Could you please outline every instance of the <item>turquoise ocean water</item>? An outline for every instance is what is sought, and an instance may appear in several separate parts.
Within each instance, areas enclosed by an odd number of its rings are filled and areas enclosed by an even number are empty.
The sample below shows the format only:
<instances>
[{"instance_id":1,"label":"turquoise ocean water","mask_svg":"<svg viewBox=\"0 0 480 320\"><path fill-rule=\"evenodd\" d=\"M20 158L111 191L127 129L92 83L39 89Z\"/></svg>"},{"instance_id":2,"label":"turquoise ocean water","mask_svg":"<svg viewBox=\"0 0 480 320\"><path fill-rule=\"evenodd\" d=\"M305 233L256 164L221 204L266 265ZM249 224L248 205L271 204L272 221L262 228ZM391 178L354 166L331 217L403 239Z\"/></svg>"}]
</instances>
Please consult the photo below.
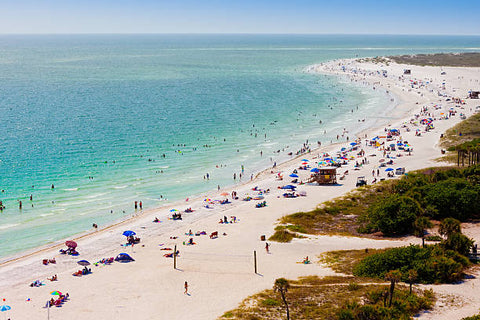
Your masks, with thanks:
<instances>
[{"instance_id":1,"label":"turquoise ocean water","mask_svg":"<svg viewBox=\"0 0 480 320\"><path fill-rule=\"evenodd\" d=\"M4 257L91 229L93 221L103 227L132 213L134 200L142 200L145 208L153 208L187 197L234 184L233 175L245 167L244 180L275 162L288 160L287 151L296 152L305 141L329 143L344 126L353 134L378 120L373 114L381 115L390 103L388 96L334 77L302 73L306 66L332 59L417 53L479 51L480 37L400 36L206 35L136 35L0 36L0 199L6 207L0 215L0 257ZM361 118L368 120L360 126L356 120ZM203 180L207 172L211 180Z\"/></svg>"}]
</instances>

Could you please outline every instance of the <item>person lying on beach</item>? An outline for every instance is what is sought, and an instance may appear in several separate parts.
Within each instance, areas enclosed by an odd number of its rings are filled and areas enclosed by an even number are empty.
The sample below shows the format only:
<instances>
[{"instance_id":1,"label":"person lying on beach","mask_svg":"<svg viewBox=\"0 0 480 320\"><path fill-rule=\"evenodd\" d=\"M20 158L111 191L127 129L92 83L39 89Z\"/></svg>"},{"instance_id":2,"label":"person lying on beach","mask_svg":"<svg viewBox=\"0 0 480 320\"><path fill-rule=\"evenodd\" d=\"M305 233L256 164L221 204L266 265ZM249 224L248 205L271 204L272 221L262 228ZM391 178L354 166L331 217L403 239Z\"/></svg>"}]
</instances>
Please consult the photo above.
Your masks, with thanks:
<instances>
[{"instance_id":1,"label":"person lying on beach","mask_svg":"<svg viewBox=\"0 0 480 320\"><path fill-rule=\"evenodd\" d=\"M42 262L44 265L48 265L49 263L56 264L56 262L55 258L51 258L53 259L43 259Z\"/></svg>"},{"instance_id":2,"label":"person lying on beach","mask_svg":"<svg viewBox=\"0 0 480 320\"><path fill-rule=\"evenodd\" d=\"M57 275L56 274L54 275L50 278L47 278L47 280L53 281L57 281L58 279L57 280Z\"/></svg>"},{"instance_id":3,"label":"person lying on beach","mask_svg":"<svg viewBox=\"0 0 480 320\"><path fill-rule=\"evenodd\" d=\"M171 258L173 258L174 253L170 253L168 254L164 254L164 257ZM179 255L179 251L178 249L175 253L176 257L177 256Z\"/></svg>"},{"instance_id":4,"label":"person lying on beach","mask_svg":"<svg viewBox=\"0 0 480 320\"><path fill-rule=\"evenodd\" d=\"M43 285L44 285L41 281L37 280L36 280L30 284L30 287L39 287Z\"/></svg>"},{"instance_id":5,"label":"person lying on beach","mask_svg":"<svg viewBox=\"0 0 480 320\"><path fill-rule=\"evenodd\" d=\"M157 223L161 222L156 216L154 220L152 221L156 223Z\"/></svg>"},{"instance_id":6,"label":"person lying on beach","mask_svg":"<svg viewBox=\"0 0 480 320\"><path fill-rule=\"evenodd\" d=\"M309 258L308 257L307 255L303 260L302 263L307 264L311 263L310 262Z\"/></svg>"}]
</instances>

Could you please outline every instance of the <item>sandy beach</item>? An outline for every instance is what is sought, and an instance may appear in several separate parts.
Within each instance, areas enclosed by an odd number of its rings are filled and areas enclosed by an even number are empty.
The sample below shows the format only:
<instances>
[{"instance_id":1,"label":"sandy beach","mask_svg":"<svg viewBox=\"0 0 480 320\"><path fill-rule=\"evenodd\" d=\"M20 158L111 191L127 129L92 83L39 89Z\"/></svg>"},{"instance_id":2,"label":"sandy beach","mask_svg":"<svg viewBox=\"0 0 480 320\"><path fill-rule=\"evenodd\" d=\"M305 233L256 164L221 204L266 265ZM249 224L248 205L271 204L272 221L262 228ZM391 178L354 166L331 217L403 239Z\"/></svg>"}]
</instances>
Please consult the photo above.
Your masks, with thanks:
<instances>
[{"instance_id":1,"label":"sandy beach","mask_svg":"<svg viewBox=\"0 0 480 320\"><path fill-rule=\"evenodd\" d=\"M391 240L379 240L363 238L335 236L309 236L284 244L267 241L270 245L269 254L260 238L263 234L268 238L273 232L278 219L287 214L315 209L322 202L342 195L354 189L358 176L365 176L370 184L374 178L371 170L379 170L378 180L388 178L384 168L379 168L380 161L384 156L383 149L365 144L367 139L385 135L385 128L398 128L402 138L413 148L413 152L395 152L393 168L404 167L407 171L441 165L434 160L442 156L438 144L441 133L461 121L460 114L472 115L480 101L466 99L464 104L454 103L451 98L465 99L469 90L479 90L479 68L427 67L401 65L393 63L386 65L350 60L337 60L309 67L305 71L340 76L378 90L389 90L398 104L387 119L378 119L377 126L359 134L358 138L350 136L349 141L316 149L261 173L253 181L228 189L209 193L200 198L176 203L168 207L141 212L126 221L75 239L80 253L78 257L59 254L59 248L65 248L63 243L45 248L0 264L0 292L12 309L6 314L10 319L46 318L50 312L50 319L174 319L215 319L228 310L234 308L246 297L267 288L271 288L276 278L283 277L291 279L308 275L333 275L334 271L317 262L321 252L346 249L381 248L420 243L420 239L413 237ZM337 185L323 186L304 184L298 186L297 191L304 191L307 195L291 199L282 197L285 191L277 188L290 183L288 175L306 159L311 166L329 155L334 155L357 138L358 146L365 151L366 157L358 157L358 149L348 153L355 158L337 170L339 176L348 173ZM433 288L439 298L434 309L421 315L421 319L460 319L478 312L480 297L474 292L480 281L477 277L455 285L421 286ZM76 263L83 258L93 263L104 258L115 257L123 251L134 258L135 262L91 265L92 273L77 278L71 274L83 268ZM44 308L54 290L69 294L69 299L60 307ZM133 246L120 246L126 242L122 233L126 230L134 230L141 241ZM480 242L480 227L469 224L463 231L476 242ZM426 117L434 118L434 129L427 132L417 121ZM177 262L177 269L173 269L173 259L164 257L176 245L180 252ZM258 196L253 187L268 191L262 200L242 201L245 196ZM309 170L298 170L299 179L306 181L311 174ZM170 220L173 208L182 213L182 220ZM296 263L308 255L315 263L307 265ZM240 200L220 195L225 192L230 194L235 189ZM355 113L358 118L376 119L375 115ZM56 259L56 264L42 265L42 259ZM219 224L225 216L229 221L236 217L236 223ZM255 204L265 199L267 207L255 208ZM254 251L256 250L258 273L254 273ZM39 287L29 287L35 279L44 283ZM230 199L230 204L220 204L212 200ZM355 170L355 164L363 159L367 162ZM46 280L54 274L58 274L58 281ZM210 239L211 232L218 232L218 238ZM184 293L184 282L188 282L188 295ZM205 235L189 235L190 229L193 234L204 231ZM404 75L404 69L410 69L412 74ZM183 213L190 206L195 212ZM196 245L185 245L192 238ZM456 111L456 115L448 117L449 111ZM161 222L151 222L157 217Z\"/></svg>"}]
</instances>

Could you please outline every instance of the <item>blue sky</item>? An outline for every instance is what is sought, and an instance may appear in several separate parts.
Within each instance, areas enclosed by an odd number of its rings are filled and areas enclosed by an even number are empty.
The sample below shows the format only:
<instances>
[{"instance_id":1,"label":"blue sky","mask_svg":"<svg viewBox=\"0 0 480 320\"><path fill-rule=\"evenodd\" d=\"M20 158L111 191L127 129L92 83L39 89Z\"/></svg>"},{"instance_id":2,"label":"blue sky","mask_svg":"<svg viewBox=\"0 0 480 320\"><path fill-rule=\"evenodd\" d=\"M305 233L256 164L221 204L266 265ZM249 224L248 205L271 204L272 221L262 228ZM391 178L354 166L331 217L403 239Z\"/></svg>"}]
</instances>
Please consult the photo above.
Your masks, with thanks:
<instances>
[{"instance_id":1,"label":"blue sky","mask_svg":"<svg viewBox=\"0 0 480 320\"><path fill-rule=\"evenodd\" d=\"M389 1L385 0L332 0L328 1L320 0L245 0L241 1L211 0L88 0L0 0L0 33L315 33L380 34L451 34L480 35L480 0L471 1L463 0L454 1L446 0Z\"/></svg>"}]
</instances>

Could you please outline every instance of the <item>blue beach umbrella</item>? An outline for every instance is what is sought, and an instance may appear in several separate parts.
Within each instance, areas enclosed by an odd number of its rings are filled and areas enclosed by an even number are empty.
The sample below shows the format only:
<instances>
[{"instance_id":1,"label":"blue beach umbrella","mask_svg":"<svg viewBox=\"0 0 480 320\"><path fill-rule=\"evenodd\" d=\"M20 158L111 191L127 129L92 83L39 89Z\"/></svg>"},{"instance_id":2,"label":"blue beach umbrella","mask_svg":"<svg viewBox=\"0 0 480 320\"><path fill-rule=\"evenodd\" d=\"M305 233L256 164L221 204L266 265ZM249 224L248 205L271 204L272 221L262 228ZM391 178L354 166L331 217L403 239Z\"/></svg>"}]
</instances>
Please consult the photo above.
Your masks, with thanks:
<instances>
[{"instance_id":1,"label":"blue beach umbrella","mask_svg":"<svg viewBox=\"0 0 480 320\"><path fill-rule=\"evenodd\" d=\"M296 174L293 173L288 176L292 177L300 177Z\"/></svg>"},{"instance_id":2,"label":"blue beach umbrella","mask_svg":"<svg viewBox=\"0 0 480 320\"><path fill-rule=\"evenodd\" d=\"M122 263L133 261L135 261L131 256L126 253L120 253L115 259L115 261L120 262L124 262Z\"/></svg>"},{"instance_id":3,"label":"blue beach umbrella","mask_svg":"<svg viewBox=\"0 0 480 320\"><path fill-rule=\"evenodd\" d=\"M320 170L318 168L314 168L309 171L312 172L318 173Z\"/></svg>"},{"instance_id":4,"label":"blue beach umbrella","mask_svg":"<svg viewBox=\"0 0 480 320\"><path fill-rule=\"evenodd\" d=\"M387 172L392 171L395 169L391 168L388 168L384 170Z\"/></svg>"},{"instance_id":5,"label":"blue beach umbrella","mask_svg":"<svg viewBox=\"0 0 480 320\"><path fill-rule=\"evenodd\" d=\"M280 189L288 189L292 190L296 189L296 186L291 185L288 185L284 186Z\"/></svg>"},{"instance_id":6,"label":"blue beach umbrella","mask_svg":"<svg viewBox=\"0 0 480 320\"><path fill-rule=\"evenodd\" d=\"M353 146L357 145L357 143L353 142L351 142L350 145Z\"/></svg>"},{"instance_id":7,"label":"blue beach umbrella","mask_svg":"<svg viewBox=\"0 0 480 320\"><path fill-rule=\"evenodd\" d=\"M5 311L11 310L11 307L7 305L4 305L0 306L0 311L4 312Z\"/></svg>"},{"instance_id":8,"label":"blue beach umbrella","mask_svg":"<svg viewBox=\"0 0 480 320\"><path fill-rule=\"evenodd\" d=\"M136 235L136 233L134 231L128 230L126 231L125 232L124 230L123 235L127 237L134 235Z\"/></svg>"},{"instance_id":9,"label":"blue beach umbrella","mask_svg":"<svg viewBox=\"0 0 480 320\"><path fill-rule=\"evenodd\" d=\"M302 159L301 161L305 162L309 162L309 160L307 159Z\"/></svg>"},{"instance_id":10,"label":"blue beach umbrella","mask_svg":"<svg viewBox=\"0 0 480 320\"><path fill-rule=\"evenodd\" d=\"M86 266L90 265L90 262L86 260L81 260L76 263L82 266Z\"/></svg>"}]
</instances>

